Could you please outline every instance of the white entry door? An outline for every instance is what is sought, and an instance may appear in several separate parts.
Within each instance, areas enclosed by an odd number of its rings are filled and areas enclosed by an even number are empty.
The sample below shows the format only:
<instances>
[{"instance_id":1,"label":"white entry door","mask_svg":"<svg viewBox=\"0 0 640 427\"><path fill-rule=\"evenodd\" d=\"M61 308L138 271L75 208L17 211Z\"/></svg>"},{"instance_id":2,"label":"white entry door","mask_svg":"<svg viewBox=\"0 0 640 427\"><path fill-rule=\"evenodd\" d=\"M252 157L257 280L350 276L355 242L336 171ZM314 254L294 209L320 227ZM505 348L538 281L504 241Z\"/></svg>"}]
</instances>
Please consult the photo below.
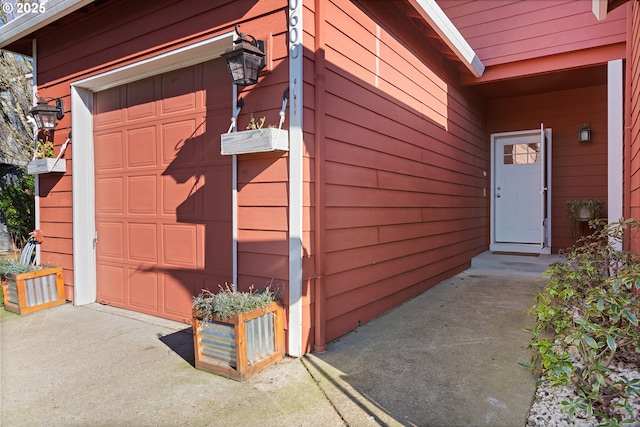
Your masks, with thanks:
<instances>
[{"instance_id":1,"label":"white entry door","mask_svg":"<svg viewBox=\"0 0 640 427\"><path fill-rule=\"evenodd\" d=\"M545 155L545 132L541 130L505 133L492 135L493 166L492 211L492 250L502 250L528 252L541 252L545 246L547 198Z\"/></svg>"}]
</instances>

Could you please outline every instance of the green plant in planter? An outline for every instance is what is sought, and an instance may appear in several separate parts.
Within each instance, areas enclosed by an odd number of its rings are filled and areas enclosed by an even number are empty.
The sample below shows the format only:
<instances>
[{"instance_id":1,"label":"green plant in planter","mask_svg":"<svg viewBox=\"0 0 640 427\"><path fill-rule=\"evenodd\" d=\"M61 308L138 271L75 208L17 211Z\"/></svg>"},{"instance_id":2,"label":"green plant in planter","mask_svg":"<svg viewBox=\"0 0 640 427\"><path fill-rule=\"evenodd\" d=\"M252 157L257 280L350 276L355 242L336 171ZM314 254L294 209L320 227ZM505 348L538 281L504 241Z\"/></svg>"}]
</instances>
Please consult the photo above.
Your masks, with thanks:
<instances>
[{"instance_id":1,"label":"green plant in planter","mask_svg":"<svg viewBox=\"0 0 640 427\"><path fill-rule=\"evenodd\" d=\"M578 398L564 402L570 416L579 408L597 416L607 425L617 425L624 421L615 408L622 408L632 415L628 398L634 395L640 396L640 380L630 380L624 376L614 382L610 376L615 365L640 358L640 299L640 257L636 254L615 249L614 243L621 241L624 232L634 233L640 226L640 222L633 220L622 220L618 223L602 224L591 234L580 239L577 245L565 252L566 262L552 264L546 273L550 279L543 292L536 296L536 304L528 311L536 316L536 327L528 330L533 336L529 348L535 351L530 364L523 364L550 381L555 386L572 385Z\"/></svg>"},{"instance_id":2,"label":"green plant in planter","mask_svg":"<svg viewBox=\"0 0 640 427\"><path fill-rule=\"evenodd\" d=\"M29 265L22 264L17 261L9 259L0 260L0 281L5 281L8 277L27 272L32 271L33 267ZM4 287L0 286L0 305L4 306Z\"/></svg>"},{"instance_id":3,"label":"green plant in planter","mask_svg":"<svg viewBox=\"0 0 640 427\"><path fill-rule=\"evenodd\" d=\"M35 158L40 159L47 158L51 158L55 157L54 146L53 141L47 141L39 140L34 154Z\"/></svg>"},{"instance_id":4,"label":"green plant in planter","mask_svg":"<svg viewBox=\"0 0 640 427\"><path fill-rule=\"evenodd\" d=\"M570 221L591 220L598 218L601 210L604 205L604 201L595 199L585 199L583 200L567 200L565 203L566 210Z\"/></svg>"},{"instance_id":5,"label":"green plant in planter","mask_svg":"<svg viewBox=\"0 0 640 427\"><path fill-rule=\"evenodd\" d=\"M250 120L246 127L247 130L256 130L261 129L264 125L266 118L266 116L261 117L260 119L256 120L253 114L254 113L251 113L250 118Z\"/></svg>"},{"instance_id":6,"label":"green plant in planter","mask_svg":"<svg viewBox=\"0 0 640 427\"><path fill-rule=\"evenodd\" d=\"M216 294L204 289L193 301L193 328L195 363L196 368L242 381L285 356L284 327L284 312L282 307L276 300L277 294L268 287L260 291L254 291L252 286L248 292L237 291L226 285Z\"/></svg>"},{"instance_id":7,"label":"green plant in planter","mask_svg":"<svg viewBox=\"0 0 640 427\"><path fill-rule=\"evenodd\" d=\"M5 280L9 277L15 275L24 273L35 270L34 266L23 264L18 261L7 259L3 259L5 260L0 260L0 279Z\"/></svg>"},{"instance_id":8,"label":"green plant in planter","mask_svg":"<svg viewBox=\"0 0 640 427\"><path fill-rule=\"evenodd\" d=\"M228 319L233 315L244 313L260 308L266 308L272 303L277 300L277 294L268 286L261 290L255 291L252 286L248 292L244 292L235 290L227 284L224 287L220 286L220 291L215 294L208 290L204 290L197 296L193 297L193 309L201 314L204 320L210 320L214 318Z\"/></svg>"},{"instance_id":9,"label":"green plant in planter","mask_svg":"<svg viewBox=\"0 0 640 427\"><path fill-rule=\"evenodd\" d=\"M584 199L580 200L566 200L565 205L570 227L571 234L575 239L577 224L580 222L588 222L599 218L601 209L604 205L604 201L596 199Z\"/></svg>"}]
</instances>

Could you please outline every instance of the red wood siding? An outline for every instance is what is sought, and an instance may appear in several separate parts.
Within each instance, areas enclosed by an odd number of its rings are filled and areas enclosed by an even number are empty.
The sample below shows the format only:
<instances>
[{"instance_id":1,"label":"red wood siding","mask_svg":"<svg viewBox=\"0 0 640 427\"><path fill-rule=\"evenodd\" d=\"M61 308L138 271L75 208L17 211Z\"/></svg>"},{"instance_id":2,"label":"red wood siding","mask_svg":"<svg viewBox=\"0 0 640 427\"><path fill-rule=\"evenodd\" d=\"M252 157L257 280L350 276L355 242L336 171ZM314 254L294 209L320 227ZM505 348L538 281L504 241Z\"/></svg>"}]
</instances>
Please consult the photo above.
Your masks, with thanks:
<instances>
[{"instance_id":1,"label":"red wood siding","mask_svg":"<svg viewBox=\"0 0 640 427\"><path fill-rule=\"evenodd\" d=\"M486 248L487 236L486 199L482 196L486 182L483 173L487 166L483 113L451 82L457 78L449 64L422 40L418 42L401 19L391 18L391 14L374 13L386 19L378 23L351 2L338 0L326 3L326 73L322 76L325 86L324 161L321 167L324 181L325 198L325 283L327 339L331 340L386 311L468 266L471 258ZM364 2L366 8L378 12L384 5L378 2Z\"/></svg>"},{"instance_id":2,"label":"red wood siding","mask_svg":"<svg viewBox=\"0 0 640 427\"><path fill-rule=\"evenodd\" d=\"M55 25L39 30L36 34L38 41L38 89L41 96L62 97L68 111L57 131L55 139L57 147L61 145L69 131L71 121L70 100L70 82L97 74L232 30L235 23L242 23L241 31L259 38L268 38L272 70L266 73L257 89L241 94L245 99L245 108L239 119L239 129L248 123L250 111L259 117L265 115L270 123L277 121L283 92L288 78L286 2L227 1L223 2L179 2L161 0L130 2L122 0L89 6L88 13L74 13ZM282 194L284 158L275 160L266 154L267 162L259 156L249 156L239 161L240 199L239 219L241 226L240 235L252 242L240 247L240 288L247 289L252 283L260 287L265 280L273 277L280 280L286 290L288 276L286 268L287 254L283 253L281 242L287 229L286 198L264 204L264 198L254 202L243 197L267 186L267 194ZM64 266L68 299L73 297L73 280L71 178L73 159L68 149L67 173L63 178L47 177L42 178L42 228L45 234L43 246L43 261ZM241 180L269 173L274 169L275 193L271 191L271 185L260 179L250 184ZM228 122L219 127L206 130L217 137L211 141L219 146L219 135L227 130ZM222 83L229 89L232 83L227 80ZM231 98L229 98L229 119L231 114ZM260 272L260 266L270 267Z\"/></svg>"},{"instance_id":3,"label":"red wood siding","mask_svg":"<svg viewBox=\"0 0 640 427\"><path fill-rule=\"evenodd\" d=\"M72 232L71 228L72 220L71 185L72 179L70 172L71 156L71 146L65 151L65 159L67 159L67 171L64 175L56 174L45 174L39 175L40 216L40 229L43 233L44 240L41 246L41 263L53 265L62 266L65 286L65 296L67 300L73 300L73 289ZM57 128L56 145L55 152L58 153L63 141L62 135L68 135L70 122L66 115Z\"/></svg>"},{"instance_id":4,"label":"red wood siding","mask_svg":"<svg viewBox=\"0 0 640 427\"><path fill-rule=\"evenodd\" d=\"M626 14L624 6L610 13L605 21L599 23L591 11L591 1L559 0L528 0L524 1L512 0L437 0L438 3L487 67L508 63L561 54L605 46L625 43Z\"/></svg>"},{"instance_id":5,"label":"red wood siding","mask_svg":"<svg viewBox=\"0 0 640 427\"><path fill-rule=\"evenodd\" d=\"M565 201L569 199L595 198L607 201L607 86L595 86L586 88L540 94L536 95L490 100L487 106L487 126L489 134L499 132L539 129L540 123L544 123L545 128L552 128L552 250L556 252L573 244L565 209ZM577 132L580 123L590 122L592 130L592 141L587 143L578 143Z\"/></svg>"},{"instance_id":6,"label":"red wood siding","mask_svg":"<svg viewBox=\"0 0 640 427\"><path fill-rule=\"evenodd\" d=\"M627 96L630 98L630 113L626 118L629 122L625 124L625 127L630 129L629 147L630 158L627 163L629 170L630 181L624 184L630 193L630 216L637 219L640 218L640 3L632 1L629 7L632 12L630 18L632 21L630 38L630 56L627 60L628 80L630 89ZM631 241L631 250L640 254L640 239L634 235Z\"/></svg>"}]
</instances>

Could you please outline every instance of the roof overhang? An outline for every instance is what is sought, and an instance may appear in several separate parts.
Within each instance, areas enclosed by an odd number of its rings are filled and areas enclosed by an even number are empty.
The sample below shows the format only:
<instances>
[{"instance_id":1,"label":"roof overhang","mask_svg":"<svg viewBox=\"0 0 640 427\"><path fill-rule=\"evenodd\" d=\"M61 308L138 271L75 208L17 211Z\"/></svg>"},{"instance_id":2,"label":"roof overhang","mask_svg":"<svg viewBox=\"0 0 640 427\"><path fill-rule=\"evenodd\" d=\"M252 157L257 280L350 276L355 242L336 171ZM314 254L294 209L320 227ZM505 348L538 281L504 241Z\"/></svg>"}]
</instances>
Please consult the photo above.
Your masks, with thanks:
<instances>
[{"instance_id":1,"label":"roof overhang","mask_svg":"<svg viewBox=\"0 0 640 427\"><path fill-rule=\"evenodd\" d=\"M442 40L455 54L466 68L476 77L480 77L484 74L485 66L459 31L443 11L437 4L435 0L409 0L409 2L421 16L433 29L438 34Z\"/></svg>"},{"instance_id":2,"label":"roof overhang","mask_svg":"<svg viewBox=\"0 0 640 427\"><path fill-rule=\"evenodd\" d=\"M485 68L480 60L471 47L451 21L437 4L435 0L409 0L409 2L421 16L436 32L445 44L450 48L469 71L476 77L481 77ZM66 16L79 9L93 2L95 0L49 0L46 4L46 11L39 14L24 14L6 24L0 28L0 48L4 48L15 42L28 36L39 29ZM592 0L596 2L602 0Z\"/></svg>"},{"instance_id":3,"label":"roof overhang","mask_svg":"<svg viewBox=\"0 0 640 427\"><path fill-rule=\"evenodd\" d=\"M0 29L0 49L4 48L17 41L28 36L39 29L66 16L79 9L93 2L95 0L49 0L45 5L46 9L44 12L36 14L31 13L23 14L4 25Z\"/></svg>"}]
</instances>

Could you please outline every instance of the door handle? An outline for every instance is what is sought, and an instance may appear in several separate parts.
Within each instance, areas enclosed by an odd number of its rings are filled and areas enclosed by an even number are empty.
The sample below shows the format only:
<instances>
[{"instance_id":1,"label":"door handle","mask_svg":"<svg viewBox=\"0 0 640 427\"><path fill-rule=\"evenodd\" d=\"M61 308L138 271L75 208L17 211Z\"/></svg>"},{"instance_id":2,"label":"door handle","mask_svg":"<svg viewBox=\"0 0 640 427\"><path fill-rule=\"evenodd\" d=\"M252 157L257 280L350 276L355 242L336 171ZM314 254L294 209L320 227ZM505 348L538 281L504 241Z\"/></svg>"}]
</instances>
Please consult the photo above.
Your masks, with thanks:
<instances>
[{"instance_id":1,"label":"door handle","mask_svg":"<svg viewBox=\"0 0 640 427\"><path fill-rule=\"evenodd\" d=\"M502 197L501 196L499 193L495 196L498 198Z\"/></svg>"}]
</instances>

